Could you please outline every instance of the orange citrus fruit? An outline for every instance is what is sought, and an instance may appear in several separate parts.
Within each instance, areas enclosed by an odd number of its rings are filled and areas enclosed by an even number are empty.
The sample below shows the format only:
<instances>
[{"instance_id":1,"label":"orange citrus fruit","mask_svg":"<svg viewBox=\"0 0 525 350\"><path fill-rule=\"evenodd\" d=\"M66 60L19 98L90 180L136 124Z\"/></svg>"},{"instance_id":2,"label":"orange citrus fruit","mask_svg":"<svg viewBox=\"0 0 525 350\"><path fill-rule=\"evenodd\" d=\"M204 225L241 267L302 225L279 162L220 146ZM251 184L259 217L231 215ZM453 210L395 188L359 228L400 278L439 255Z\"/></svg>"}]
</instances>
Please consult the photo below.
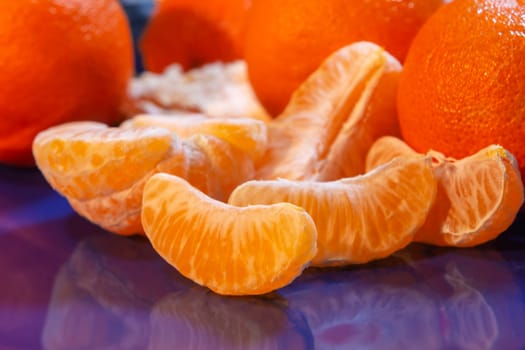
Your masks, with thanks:
<instances>
[{"instance_id":1,"label":"orange citrus fruit","mask_svg":"<svg viewBox=\"0 0 525 350\"><path fill-rule=\"evenodd\" d=\"M428 20L414 40L406 60L398 91L399 121L403 137L410 146L420 153L433 149L455 158L462 158L492 144L500 144L517 158L523 180L525 175L525 67L523 63L525 59L525 3L521 1L479 0L456 0L444 6Z\"/></svg>"},{"instance_id":2,"label":"orange citrus fruit","mask_svg":"<svg viewBox=\"0 0 525 350\"><path fill-rule=\"evenodd\" d=\"M311 217L303 209L288 203L283 203L267 206L235 207L210 198L179 177L166 174L156 174L147 181L144 190L142 220L146 234L156 251L182 274L197 283L203 285L220 294L233 295L263 294L285 286L298 276L316 253L317 232Z\"/></svg>"},{"instance_id":3,"label":"orange citrus fruit","mask_svg":"<svg viewBox=\"0 0 525 350\"><path fill-rule=\"evenodd\" d=\"M255 160L259 159L265 152L267 144L267 129L266 124L261 121L249 118L210 118L204 115L196 113L192 114L174 116L166 115L138 115L128 120L121 125L124 127L148 127L153 126L165 128L173 132L178 136L182 138L187 138L197 134L204 134L213 135L223 139L246 153Z\"/></svg>"},{"instance_id":4,"label":"orange citrus fruit","mask_svg":"<svg viewBox=\"0 0 525 350\"><path fill-rule=\"evenodd\" d=\"M39 131L60 123L76 120L95 120L112 123L122 120L118 110L126 94L126 88L133 71L133 58L131 34L125 13L117 0L72 0L67 2L55 0L40 0L36 1L0 1L0 114L2 118L0 125L0 162L24 165L34 164L31 149L32 140Z\"/></svg>"},{"instance_id":5,"label":"orange citrus fruit","mask_svg":"<svg viewBox=\"0 0 525 350\"><path fill-rule=\"evenodd\" d=\"M434 173L438 182L438 191L437 198L424 226L416 234L415 240L421 242L437 245L467 247L477 245L496 238L512 224L524 200L524 191L516 161L512 154L500 146L496 145L491 145L469 156L459 160L448 158L436 151L431 151L427 154L432 155ZM420 156L401 140L393 137L386 137L378 139L370 151L366 166L371 169L396 157Z\"/></svg>"},{"instance_id":6,"label":"orange citrus fruit","mask_svg":"<svg viewBox=\"0 0 525 350\"><path fill-rule=\"evenodd\" d=\"M304 208L312 217L316 225L318 233L318 251L312 261L313 266L325 266L364 263L372 260L386 257L409 244L412 240L415 233L423 224L432 205L437 191L436 181L432 172L430 157L421 157L413 159L400 159L365 175L328 182L278 180L258 181L248 181L235 189L228 200L230 204L242 206L257 204L267 204L283 202L289 202Z\"/></svg>"},{"instance_id":7,"label":"orange citrus fruit","mask_svg":"<svg viewBox=\"0 0 525 350\"><path fill-rule=\"evenodd\" d=\"M357 41L371 41L383 47L402 62L413 37L426 19L442 4L443 0L306 0L254 0L246 26L245 45L244 56L248 65L249 76L258 97L269 112L273 115L278 115L287 104L293 91L316 69L323 60L337 49Z\"/></svg>"},{"instance_id":8,"label":"orange citrus fruit","mask_svg":"<svg viewBox=\"0 0 525 350\"><path fill-rule=\"evenodd\" d=\"M239 117L245 118L247 117L267 121L271 119L257 99L248 80L245 61L236 61L229 63L210 63L184 72L179 65L173 65L160 74L145 72L131 80L127 98L123 107L123 111L128 117L143 113L147 114L200 112L210 117L226 118Z\"/></svg>"},{"instance_id":9,"label":"orange citrus fruit","mask_svg":"<svg viewBox=\"0 0 525 350\"><path fill-rule=\"evenodd\" d=\"M226 200L230 192L239 184L253 177L254 168L252 159L242 151L223 140L212 135L198 135L182 140L166 129L152 127L130 128L111 128L102 123L90 122L72 122L50 128L38 134L34 141L33 150L37 165L52 187L67 198L73 208L81 215L109 231L125 235L143 232L140 217L142 193L145 182L153 173L162 172L175 174L185 178L198 188L217 199Z\"/></svg>"},{"instance_id":10,"label":"orange citrus fruit","mask_svg":"<svg viewBox=\"0 0 525 350\"><path fill-rule=\"evenodd\" d=\"M268 123L268 146L257 170L257 178L264 179L284 178L294 180L305 179L327 181L364 173L365 157L374 140L384 135L399 135L396 113L396 93L401 67L398 61L377 45L367 42L360 42L343 47L328 57L314 73L295 91L289 104L282 114Z\"/></svg>"},{"instance_id":11,"label":"orange citrus fruit","mask_svg":"<svg viewBox=\"0 0 525 350\"><path fill-rule=\"evenodd\" d=\"M244 24L251 2L242 0L211 0L201 1L179 0L156 0L156 7L141 39L140 46L145 66L149 70L155 72L161 72L170 64L177 63L188 69L207 63L215 61L231 61L242 57L244 34Z\"/></svg>"}]
</instances>

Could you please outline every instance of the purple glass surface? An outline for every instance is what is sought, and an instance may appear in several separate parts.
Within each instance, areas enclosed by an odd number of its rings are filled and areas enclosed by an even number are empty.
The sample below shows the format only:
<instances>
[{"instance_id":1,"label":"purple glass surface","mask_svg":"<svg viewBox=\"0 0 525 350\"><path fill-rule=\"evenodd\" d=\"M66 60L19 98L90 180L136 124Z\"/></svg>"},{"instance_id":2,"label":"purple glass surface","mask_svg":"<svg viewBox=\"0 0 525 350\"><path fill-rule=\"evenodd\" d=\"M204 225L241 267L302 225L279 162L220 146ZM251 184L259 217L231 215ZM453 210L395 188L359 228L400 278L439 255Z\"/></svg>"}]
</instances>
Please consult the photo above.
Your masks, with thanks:
<instances>
[{"instance_id":1,"label":"purple glass surface","mask_svg":"<svg viewBox=\"0 0 525 350\"><path fill-rule=\"evenodd\" d=\"M73 212L66 201L49 187L37 170L0 167L0 350L17 349L295 349L525 349L525 237L523 216L495 242L471 249L443 249L414 244L390 258L367 265L333 269L309 269L289 286L265 297L225 297L216 295L184 278L159 257L144 238L129 238L112 235L91 224Z\"/></svg>"}]
</instances>

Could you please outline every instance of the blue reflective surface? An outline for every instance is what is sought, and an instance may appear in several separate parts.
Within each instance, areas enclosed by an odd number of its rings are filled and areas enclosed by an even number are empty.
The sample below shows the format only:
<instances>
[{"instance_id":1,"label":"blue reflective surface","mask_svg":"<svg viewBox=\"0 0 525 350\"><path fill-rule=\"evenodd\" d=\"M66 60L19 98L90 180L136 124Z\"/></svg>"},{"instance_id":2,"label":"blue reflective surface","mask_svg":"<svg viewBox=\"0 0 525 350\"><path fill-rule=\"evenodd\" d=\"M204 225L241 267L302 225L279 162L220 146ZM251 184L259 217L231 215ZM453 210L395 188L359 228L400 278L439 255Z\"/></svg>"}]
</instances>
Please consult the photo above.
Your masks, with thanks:
<instances>
[{"instance_id":1,"label":"blue reflective surface","mask_svg":"<svg viewBox=\"0 0 525 350\"><path fill-rule=\"evenodd\" d=\"M299 349L525 349L525 221L522 215L513 227L492 243L470 249L448 249L413 245L387 259L367 265L333 269L309 269L290 285L268 296L239 298L218 296L184 278L157 256L145 239L114 236L92 225L72 212L66 201L53 192L36 170L0 167L0 349Z\"/></svg>"}]
</instances>

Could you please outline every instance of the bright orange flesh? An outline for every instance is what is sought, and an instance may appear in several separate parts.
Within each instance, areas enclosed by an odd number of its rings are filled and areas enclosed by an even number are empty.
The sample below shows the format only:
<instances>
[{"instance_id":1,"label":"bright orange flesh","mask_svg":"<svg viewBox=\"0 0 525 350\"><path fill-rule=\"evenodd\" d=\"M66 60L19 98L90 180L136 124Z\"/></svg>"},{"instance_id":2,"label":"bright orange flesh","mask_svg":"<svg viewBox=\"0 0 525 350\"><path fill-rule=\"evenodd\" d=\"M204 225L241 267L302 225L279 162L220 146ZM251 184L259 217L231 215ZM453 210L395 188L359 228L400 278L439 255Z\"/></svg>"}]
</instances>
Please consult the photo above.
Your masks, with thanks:
<instances>
[{"instance_id":1,"label":"bright orange flesh","mask_svg":"<svg viewBox=\"0 0 525 350\"><path fill-rule=\"evenodd\" d=\"M385 257L402 248L411 242L415 233L424 222L436 196L437 187L432 171L430 158L421 156L413 159L400 159L365 175L328 182L278 180L268 181L250 181L241 185L233 191L228 202L234 205L268 204L282 202L289 202L304 208L312 217L317 227L318 235L318 252L312 261L313 266L324 266L362 263Z\"/></svg>"},{"instance_id":2,"label":"bright orange flesh","mask_svg":"<svg viewBox=\"0 0 525 350\"><path fill-rule=\"evenodd\" d=\"M512 154L500 146L494 145L485 148L471 156L458 160L448 158L437 152L430 150L429 154L434 158L433 169L439 185L437 199L425 224L416 235L414 240L437 245L467 247L483 243L495 238L507 229L513 222L524 200L524 192L517 164ZM414 157L418 154L402 141L392 137L386 137L378 140L371 149L367 161L367 166L369 170L396 157Z\"/></svg>"},{"instance_id":3,"label":"bright orange flesh","mask_svg":"<svg viewBox=\"0 0 525 350\"><path fill-rule=\"evenodd\" d=\"M384 135L399 135L395 109L395 94L401 66L395 59L376 44L361 42L342 48L327 59L303 84L295 93L283 114L268 124L268 149L257 170L257 179L273 179L282 178L294 180L313 180L328 181L364 173L365 155L375 139Z\"/></svg>"},{"instance_id":4,"label":"bright orange flesh","mask_svg":"<svg viewBox=\"0 0 525 350\"><path fill-rule=\"evenodd\" d=\"M402 140L396 137L390 136L385 136L380 138L372 145L366 157L365 166L367 172L390 161L395 158L401 156L417 155L419 153L416 152Z\"/></svg>"},{"instance_id":5,"label":"bright orange flesh","mask_svg":"<svg viewBox=\"0 0 525 350\"><path fill-rule=\"evenodd\" d=\"M223 140L211 135L196 135L183 141L177 138L167 129L153 127L133 128L110 128L103 124L92 122L76 122L54 127L42 132L34 139L33 152L39 168L53 188L66 197L77 212L91 221L110 231L121 234L131 234L143 232L140 220L142 190L146 180L154 173L164 172L184 177L196 187L215 198L225 200L233 189L239 184L253 177L254 168L252 158Z\"/></svg>"},{"instance_id":6,"label":"bright orange flesh","mask_svg":"<svg viewBox=\"0 0 525 350\"><path fill-rule=\"evenodd\" d=\"M108 128L105 124L93 122L73 122L48 129L37 136L34 141L34 156L40 169L48 170L44 172L49 183L66 196L70 196L80 200L86 200L124 190L128 188L153 168L159 162L167 156L171 148L172 136L170 132L161 128L131 129L124 132L117 128ZM133 157L128 156L133 153Z\"/></svg>"},{"instance_id":7,"label":"bright orange flesh","mask_svg":"<svg viewBox=\"0 0 525 350\"><path fill-rule=\"evenodd\" d=\"M261 121L249 118L210 118L204 115L195 113L184 116L154 115L138 115L125 122L123 126L130 127L148 127L153 126L165 128L177 134L178 137L187 138L196 134L208 134L216 136L224 140L248 154L255 160L259 159L266 150L267 142L267 131L266 124Z\"/></svg>"},{"instance_id":8,"label":"bright orange flesh","mask_svg":"<svg viewBox=\"0 0 525 350\"><path fill-rule=\"evenodd\" d=\"M203 285L220 294L233 295L263 294L285 286L298 276L316 253L316 228L310 216L302 209L291 204L284 203L268 206L255 206L244 208L239 208L211 199L181 178L165 174L156 174L149 179L144 189L142 220L146 234L159 254L185 276L199 284Z\"/></svg>"}]
</instances>

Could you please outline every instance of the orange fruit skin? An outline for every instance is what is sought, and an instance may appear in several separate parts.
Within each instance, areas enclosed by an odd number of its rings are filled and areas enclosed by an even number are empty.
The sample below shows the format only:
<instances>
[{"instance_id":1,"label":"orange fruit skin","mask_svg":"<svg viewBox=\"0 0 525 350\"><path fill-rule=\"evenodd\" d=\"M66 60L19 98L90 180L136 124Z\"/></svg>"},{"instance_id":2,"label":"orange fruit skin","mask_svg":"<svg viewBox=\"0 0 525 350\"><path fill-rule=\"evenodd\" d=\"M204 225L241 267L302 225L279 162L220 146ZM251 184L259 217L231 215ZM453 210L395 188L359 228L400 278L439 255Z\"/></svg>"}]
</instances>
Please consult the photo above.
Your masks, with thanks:
<instances>
[{"instance_id":1,"label":"orange fruit skin","mask_svg":"<svg viewBox=\"0 0 525 350\"><path fill-rule=\"evenodd\" d=\"M525 56L525 3L512 1L478 0L457 0L439 9L427 22L416 37L408 54L400 81L398 96L399 121L402 134L407 143L419 153L433 149L455 158L463 158L491 144L500 144L517 158L523 181L525 170L525 67L523 63Z\"/></svg>"},{"instance_id":2,"label":"orange fruit skin","mask_svg":"<svg viewBox=\"0 0 525 350\"><path fill-rule=\"evenodd\" d=\"M242 57L244 34L243 29L250 2L242 0L210 0L202 1L180 0L157 0L157 6L145 30L140 42L141 51L145 67L149 70L155 72L162 72L165 67L173 63L179 63L185 69L197 67L205 63L217 61L231 61Z\"/></svg>"},{"instance_id":3,"label":"orange fruit skin","mask_svg":"<svg viewBox=\"0 0 525 350\"><path fill-rule=\"evenodd\" d=\"M40 0L36 1L0 1L0 115L2 119L0 126L0 162L18 165L33 165L34 161L31 152L32 140L39 131L66 121L89 119L113 123L119 120L119 107L125 95L127 83L133 72L132 38L126 16L117 0L71 0L66 2L55 0Z\"/></svg>"},{"instance_id":4,"label":"orange fruit skin","mask_svg":"<svg viewBox=\"0 0 525 350\"><path fill-rule=\"evenodd\" d=\"M342 47L357 41L370 41L382 46L399 60L403 61L412 39L423 22L442 4L444 0L381 0L375 1L361 0L254 0L246 27L244 55L248 65L248 73L257 95L270 114L277 115L284 109L292 93L317 67L329 54Z\"/></svg>"}]
</instances>

